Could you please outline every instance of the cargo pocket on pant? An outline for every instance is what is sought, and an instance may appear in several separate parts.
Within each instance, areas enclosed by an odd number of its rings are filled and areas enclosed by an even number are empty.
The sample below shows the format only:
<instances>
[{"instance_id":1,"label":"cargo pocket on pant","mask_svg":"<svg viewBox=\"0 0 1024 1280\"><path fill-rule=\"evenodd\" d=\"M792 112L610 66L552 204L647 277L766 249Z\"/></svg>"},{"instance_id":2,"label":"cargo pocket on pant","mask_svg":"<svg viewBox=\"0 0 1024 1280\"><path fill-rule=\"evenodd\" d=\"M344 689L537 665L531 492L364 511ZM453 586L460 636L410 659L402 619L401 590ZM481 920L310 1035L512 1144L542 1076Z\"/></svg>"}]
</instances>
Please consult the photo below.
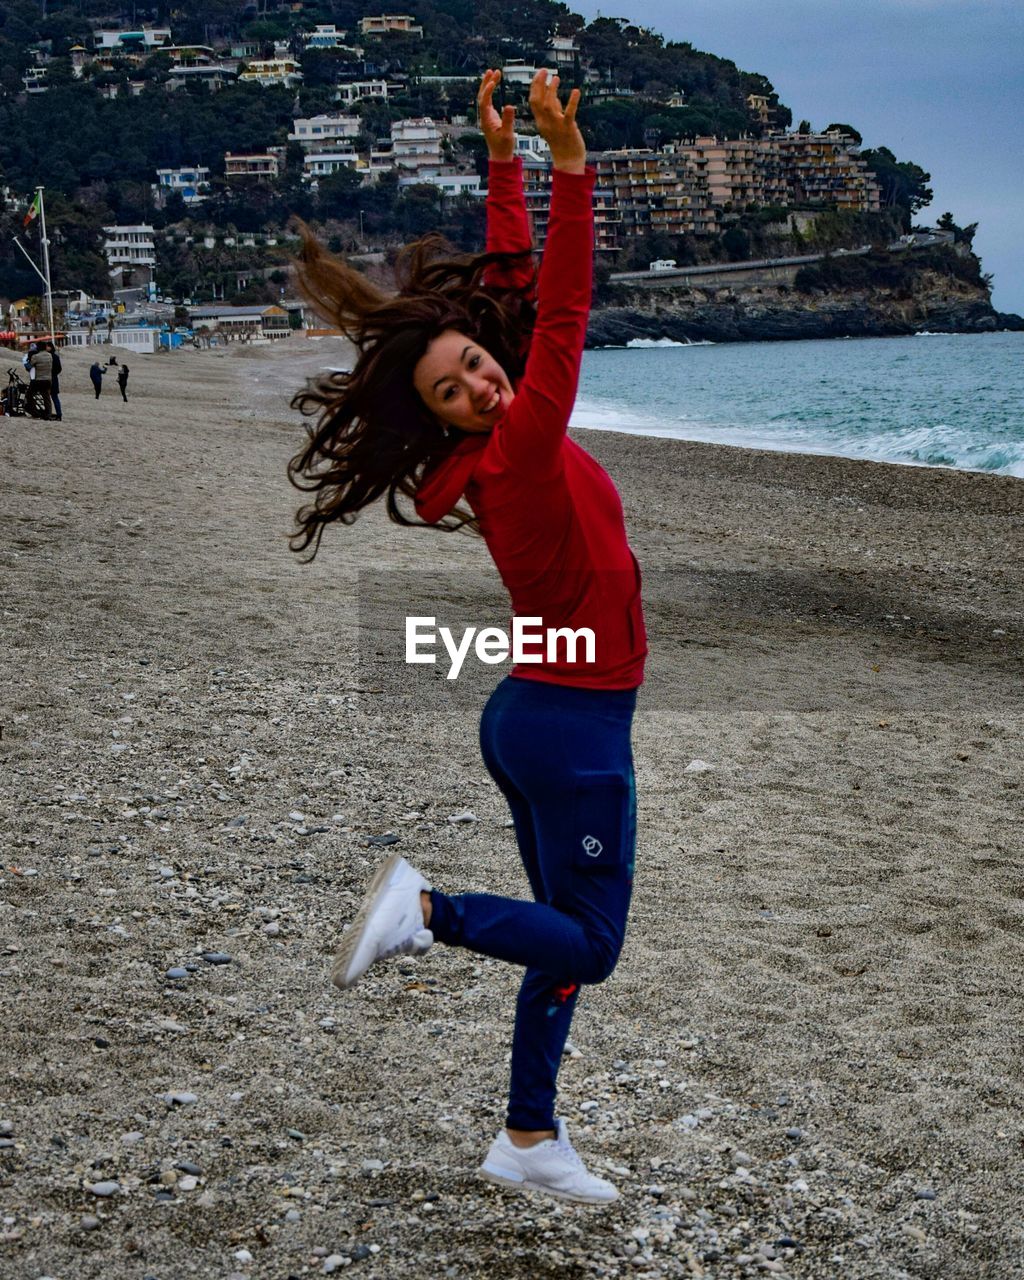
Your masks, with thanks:
<instances>
[{"instance_id":1,"label":"cargo pocket on pant","mask_svg":"<svg viewBox=\"0 0 1024 1280\"><path fill-rule=\"evenodd\" d=\"M618 870L628 863L631 826L632 785L629 777L619 771L598 771L578 774L573 788L572 859L574 867L580 870Z\"/></svg>"}]
</instances>

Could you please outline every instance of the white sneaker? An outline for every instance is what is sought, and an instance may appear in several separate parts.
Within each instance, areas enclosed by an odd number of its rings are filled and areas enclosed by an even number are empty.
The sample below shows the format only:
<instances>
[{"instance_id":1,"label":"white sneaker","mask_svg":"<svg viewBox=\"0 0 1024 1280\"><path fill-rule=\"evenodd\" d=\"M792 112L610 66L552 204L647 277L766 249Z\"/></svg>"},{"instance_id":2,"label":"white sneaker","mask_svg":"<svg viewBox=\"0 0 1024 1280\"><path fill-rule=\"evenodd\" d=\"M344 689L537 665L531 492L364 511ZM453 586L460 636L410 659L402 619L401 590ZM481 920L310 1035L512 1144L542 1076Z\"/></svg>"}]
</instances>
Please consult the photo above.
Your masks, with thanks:
<instances>
[{"instance_id":1,"label":"white sneaker","mask_svg":"<svg viewBox=\"0 0 1024 1280\"><path fill-rule=\"evenodd\" d=\"M420 892L430 890L428 882L398 854L394 853L377 870L353 924L343 935L332 966L332 982L341 989L352 988L374 961L400 954L424 954L434 942L433 935L424 923Z\"/></svg>"},{"instance_id":2,"label":"white sneaker","mask_svg":"<svg viewBox=\"0 0 1024 1280\"><path fill-rule=\"evenodd\" d=\"M492 1144L478 1172L487 1181L515 1189L539 1191L558 1198L592 1204L608 1204L618 1199L619 1193L612 1183L588 1172L581 1158L570 1143L564 1119L557 1119L557 1138L544 1140L529 1148L515 1147L504 1129Z\"/></svg>"}]
</instances>

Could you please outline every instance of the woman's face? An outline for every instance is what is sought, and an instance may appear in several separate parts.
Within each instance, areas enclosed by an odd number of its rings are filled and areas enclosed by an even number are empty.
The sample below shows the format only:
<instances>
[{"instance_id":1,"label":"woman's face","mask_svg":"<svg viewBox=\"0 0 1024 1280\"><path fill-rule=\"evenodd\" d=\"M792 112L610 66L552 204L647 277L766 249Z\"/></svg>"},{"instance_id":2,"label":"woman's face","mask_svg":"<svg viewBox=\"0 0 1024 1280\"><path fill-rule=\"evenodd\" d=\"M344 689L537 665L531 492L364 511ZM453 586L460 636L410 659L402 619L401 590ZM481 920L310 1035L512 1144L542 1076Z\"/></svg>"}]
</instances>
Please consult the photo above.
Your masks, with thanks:
<instances>
[{"instance_id":1,"label":"woman's face","mask_svg":"<svg viewBox=\"0 0 1024 1280\"><path fill-rule=\"evenodd\" d=\"M502 368L487 351L472 339L456 330L446 330L432 341L414 369L413 383L424 404L441 422L465 432L488 433L507 411L516 394Z\"/></svg>"}]
</instances>

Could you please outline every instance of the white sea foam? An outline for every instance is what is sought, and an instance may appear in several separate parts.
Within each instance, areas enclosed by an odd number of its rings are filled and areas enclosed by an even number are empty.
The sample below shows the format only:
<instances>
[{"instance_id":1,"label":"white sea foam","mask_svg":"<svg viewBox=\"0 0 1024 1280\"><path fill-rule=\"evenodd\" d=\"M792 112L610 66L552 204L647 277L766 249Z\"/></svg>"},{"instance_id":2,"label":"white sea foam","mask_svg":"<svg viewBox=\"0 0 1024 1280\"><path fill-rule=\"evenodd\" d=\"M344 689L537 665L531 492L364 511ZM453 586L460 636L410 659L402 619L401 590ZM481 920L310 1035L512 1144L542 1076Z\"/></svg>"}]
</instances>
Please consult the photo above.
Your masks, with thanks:
<instances>
[{"instance_id":1,"label":"white sea foam","mask_svg":"<svg viewBox=\"0 0 1024 1280\"><path fill-rule=\"evenodd\" d=\"M666 338L653 339L645 338L633 338L626 343L626 349L652 349L682 347L710 346L717 345L709 340L689 341L679 341Z\"/></svg>"}]
</instances>

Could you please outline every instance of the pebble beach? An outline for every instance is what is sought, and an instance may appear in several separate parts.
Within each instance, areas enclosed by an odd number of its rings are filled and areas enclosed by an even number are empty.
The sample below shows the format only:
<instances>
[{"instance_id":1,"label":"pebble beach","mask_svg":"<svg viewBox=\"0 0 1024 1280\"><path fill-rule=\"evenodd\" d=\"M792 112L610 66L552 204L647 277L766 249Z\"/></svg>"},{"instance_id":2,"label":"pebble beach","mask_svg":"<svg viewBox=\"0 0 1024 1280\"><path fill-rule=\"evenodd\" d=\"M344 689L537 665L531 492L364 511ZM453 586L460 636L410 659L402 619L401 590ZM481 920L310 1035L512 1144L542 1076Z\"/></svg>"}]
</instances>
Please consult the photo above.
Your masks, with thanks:
<instances>
[{"instance_id":1,"label":"pebble beach","mask_svg":"<svg viewBox=\"0 0 1024 1280\"><path fill-rule=\"evenodd\" d=\"M575 435L616 480L643 575L651 661L633 729L639 804L637 874L629 934L616 973L581 998L560 1080L560 1108L583 1160L622 1192L606 1210L510 1194L477 1180L474 1171L503 1120L517 970L454 948L375 967L353 993L329 985L330 956L379 858L396 847L440 889L528 895L506 809L479 756L478 714L501 669L477 670L455 691L440 673L398 666L384 641L411 604L501 613L501 590L480 538L394 527L380 509L328 530L316 561L304 566L286 545L299 496L284 469L304 437L288 398L317 367L345 364L341 343L294 338L278 344L132 357L128 405L111 385L94 401L84 352L64 355L62 423L0 418L0 654L0 1018L0 1275L11 1280L278 1280L344 1273L372 1280L506 1280L784 1276L817 1280L1008 1280L1024 1274L1021 961L1024 918L1024 480L1003 476L580 431Z\"/></svg>"}]
</instances>

